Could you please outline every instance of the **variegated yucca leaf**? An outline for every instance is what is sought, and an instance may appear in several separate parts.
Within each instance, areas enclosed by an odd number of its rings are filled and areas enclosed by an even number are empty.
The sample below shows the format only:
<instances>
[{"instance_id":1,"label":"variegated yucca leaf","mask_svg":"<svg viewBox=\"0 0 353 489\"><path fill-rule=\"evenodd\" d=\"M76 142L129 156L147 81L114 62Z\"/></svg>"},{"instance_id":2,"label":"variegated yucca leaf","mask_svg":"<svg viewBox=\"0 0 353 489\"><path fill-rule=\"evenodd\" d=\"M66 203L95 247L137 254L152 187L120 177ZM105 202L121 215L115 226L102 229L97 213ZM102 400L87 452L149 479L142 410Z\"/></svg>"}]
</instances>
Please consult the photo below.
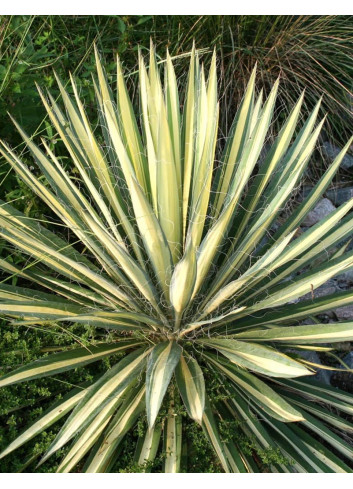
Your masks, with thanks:
<instances>
[{"instance_id":1,"label":"variegated yucca leaf","mask_svg":"<svg viewBox=\"0 0 353 489\"><path fill-rule=\"evenodd\" d=\"M27 217L4 199L0 201L0 237L25 257L23 267L4 256L0 261L4 277L0 287L0 314L18 327L57 327L66 332L72 322L95 332L91 343L49 355L0 377L0 387L52 375L59 376L63 373L108 358L113 365L87 385L72 390L0 453L3 458L64 416L68 416L40 463L63 447L68 446L57 472L112 472L125 443L137 442L133 462L143 471L187 472L189 462L186 430L187 416L197 423L214 450L220 469L226 472L352 472L353 450L348 438L352 435L353 396L312 380L318 365L305 359L303 350L319 351L323 360L333 352L336 344L353 340L353 322L323 324L316 316L324 312L353 303L353 291L315 298L315 289L333 277L353 267L353 254L345 243L351 235L353 198L302 234L297 232L302 220L326 191L352 142L351 138L307 197L294 209L288 210L286 219L276 232L271 231L307 169L325 119L318 120L320 100L306 120L301 121L302 93L260 166L259 161L276 109L277 81L267 97L256 89L256 67L230 129L218 128L219 106L217 87L217 59L215 53L209 69L200 63L198 50L192 49L186 87L180 88L170 55L159 63L152 45L147 63L139 51L139 108L131 98L121 62L117 60L116 86L111 86L99 53L96 49L97 76L93 78L99 124L96 128L89 120L75 80L70 78L71 90L56 76L62 102L38 88L50 121L67 152L67 167L47 143L40 145L12 119L43 177L39 179L16 152L1 140L0 150L4 159L63 225L54 232L46 222ZM313 325L300 325L301 319L314 317ZM16 275L19 285L10 285L7 280ZM251 452L241 441L251 440ZM313 299L297 301L308 293Z\"/></svg>"}]
</instances>

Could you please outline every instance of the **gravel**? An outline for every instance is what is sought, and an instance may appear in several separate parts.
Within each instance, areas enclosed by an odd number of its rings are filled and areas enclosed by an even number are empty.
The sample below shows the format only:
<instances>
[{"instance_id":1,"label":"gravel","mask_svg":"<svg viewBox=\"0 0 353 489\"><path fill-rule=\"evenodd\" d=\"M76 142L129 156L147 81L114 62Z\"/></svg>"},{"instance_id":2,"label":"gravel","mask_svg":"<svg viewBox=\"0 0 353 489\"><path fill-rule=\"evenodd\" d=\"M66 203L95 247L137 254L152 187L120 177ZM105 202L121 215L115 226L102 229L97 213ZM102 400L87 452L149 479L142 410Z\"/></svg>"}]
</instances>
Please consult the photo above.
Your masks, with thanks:
<instances>
[{"instance_id":1,"label":"gravel","mask_svg":"<svg viewBox=\"0 0 353 489\"><path fill-rule=\"evenodd\" d=\"M325 141L322 145L321 149L323 154L324 158L330 162L332 162L337 156L340 152L341 148L338 147L327 141ZM353 168L353 158L350 154L346 154L343 159L341 163L340 168L345 169L343 170L348 170Z\"/></svg>"},{"instance_id":2,"label":"gravel","mask_svg":"<svg viewBox=\"0 0 353 489\"><path fill-rule=\"evenodd\" d=\"M302 223L306 227L310 227L314 225L323 219L333 211L335 210L335 207L329 199L325 198L319 201L312 211L310 211Z\"/></svg>"}]
</instances>

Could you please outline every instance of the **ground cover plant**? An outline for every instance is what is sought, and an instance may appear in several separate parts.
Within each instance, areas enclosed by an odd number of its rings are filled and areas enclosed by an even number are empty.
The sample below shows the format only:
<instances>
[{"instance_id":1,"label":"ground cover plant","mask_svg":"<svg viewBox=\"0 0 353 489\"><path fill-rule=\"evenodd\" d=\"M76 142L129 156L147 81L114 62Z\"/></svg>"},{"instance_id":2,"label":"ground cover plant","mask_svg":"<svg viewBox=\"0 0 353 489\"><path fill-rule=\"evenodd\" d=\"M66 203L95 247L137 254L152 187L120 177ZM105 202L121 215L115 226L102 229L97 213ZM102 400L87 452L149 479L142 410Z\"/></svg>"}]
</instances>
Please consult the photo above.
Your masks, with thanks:
<instances>
[{"instance_id":1,"label":"ground cover plant","mask_svg":"<svg viewBox=\"0 0 353 489\"><path fill-rule=\"evenodd\" d=\"M274 233L271 228L306 170L325 119L318 120L320 100L304 122L299 120L305 94L300 95L260 167L257 163L271 124L279 84L277 80L266 100L255 89L256 67L252 74L228 136L219 140L216 54L206 72L193 48L185 93L181 99L170 55L163 66L164 81L160 76L153 47L147 65L139 53L140 117L136 117L118 60L116 90L109 84L101 58L96 50L97 75L94 80L99 126L90 123L73 77L71 96L57 76L61 102L37 87L53 127L65 146L74 169L67 168L44 139L41 149L13 118L15 125L31 153L40 177L3 141L0 152L24 182L56 216L47 221L29 218L9 202L0 202L0 235L8 244L28 257L25 266L1 258L0 265L9 278L18 277L16 286L5 280L0 284L0 312L18 326L66 329L76 325L91 332L80 346L44 356L0 377L0 387L61 374L80 367L92 373L29 427L0 454L3 458L61 419L61 428L39 463L65 448L58 471L111 472L127 446L126 442L138 438L129 470L179 472L187 453L185 413L202 428L225 472L257 472L265 465L271 472L352 472L352 395L310 380L316 369L300 352L313 350L331 355L336 343L353 340L353 322L300 325L300 320L353 302L352 291L316 299L315 288L353 265L353 253L338 245L350 236L353 222L351 199L300 236L296 229L329 185L352 141L348 142L307 197ZM111 361L104 373L92 367L103 359ZM300 303L296 300L309 292L311 298Z\"/></svg>"}]
</instances>

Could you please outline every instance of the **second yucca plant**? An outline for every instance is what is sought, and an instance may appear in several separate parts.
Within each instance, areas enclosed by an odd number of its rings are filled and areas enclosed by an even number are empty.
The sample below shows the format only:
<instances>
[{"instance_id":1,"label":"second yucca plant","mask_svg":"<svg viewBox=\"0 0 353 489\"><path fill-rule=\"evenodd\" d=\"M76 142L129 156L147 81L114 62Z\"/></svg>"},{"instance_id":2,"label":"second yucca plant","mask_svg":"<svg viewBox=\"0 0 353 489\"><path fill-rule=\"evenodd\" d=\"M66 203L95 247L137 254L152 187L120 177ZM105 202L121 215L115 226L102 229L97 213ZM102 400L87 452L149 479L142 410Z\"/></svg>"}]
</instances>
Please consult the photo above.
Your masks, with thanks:
<instances>
[{"instance_id":1,"label":"second yucca plant","mask_svg":"<svg viewBox=\"0 0 353 489\"><path fill-rule=\"evenodd\" d=\"M316 366L300 353L308 349L330 353L335 342L353 340L353 323L300 325L300 320L353 302L353 291L315 299L314 289L353 264L353 253L336 246L352 233L351 200L304 233L297 233L298 225L328 187L351 141L342 151L306 199L291 214L273 236L269 232L306 169L324 121L316 122L320 102L299 130L298 124L303 94L291 112L260 168L257 164L273 115L278 81L263 104L262 94L256 95L254 70L222 152L218 146L218 112L216 56L212 61L207 78L193 50L182 111L171 57L166 57L163 87L152 48L148 71L141 56L139 61L140 119L135 116L119 62L117 70L117 98L113 95L98 54L95 87L101 126L93 131L72 78L73 98L58 79L65 112L49 94L40 94L54 128L66 147L79 178L72 179L45 141L41 150L15 123L46 180L39 180L4 142L1 152L25 183L57 214L69 232L67 240L2 201L0 209L0 235L30 258L24 269L1 259L2 270L32 283L34 289L0 284L0 312L18 325L81 323L95 327L100 334L94 344L50 355L1 377L0 387L67 371L120 352L122 359L92 383L73 390L7 447L2 458L62 417L69 415L43 460L68 443L70 447L57 471L103 472L113 470L124 435L146 416L146 429L136 445L135 462L149 471L157 454L163 451L165 472L180 472L183 434L182 403L190 417L202 426L225 472L256 472L262 468L259 459L244 449L236 433L223 437L218 427L233 422L258 450L274 449L279 455L270 467L273 472L352 472L353 448L339 433L353 433L353 426L346 418L353 415L353 398L349 394L310 380ZM218 378L217 396L211 395L205 379ZM294 300L310 292L313 298L299 303Z\"/></svg>"}]
</instances>

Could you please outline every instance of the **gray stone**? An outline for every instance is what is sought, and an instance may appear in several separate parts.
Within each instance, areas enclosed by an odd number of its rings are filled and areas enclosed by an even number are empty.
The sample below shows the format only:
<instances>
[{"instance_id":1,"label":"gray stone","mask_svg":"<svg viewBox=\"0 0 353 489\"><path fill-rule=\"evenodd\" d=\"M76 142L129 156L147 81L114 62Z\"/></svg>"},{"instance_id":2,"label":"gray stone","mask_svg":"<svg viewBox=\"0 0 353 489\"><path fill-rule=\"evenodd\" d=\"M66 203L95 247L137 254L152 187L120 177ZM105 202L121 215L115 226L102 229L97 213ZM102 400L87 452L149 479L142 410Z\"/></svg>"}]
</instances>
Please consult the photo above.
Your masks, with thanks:
<instances>
[{"instance_id":1,"label":"gray stone","mask_svg":"<svg viewBox=\"0 0 353 489\"><path fill-rule=\"evenodd\" d=\"M331 379L331 384L335 387L337 387L349 393L353 393L353 376L350 371L346 371L346 367L340 364L338 367L342 370L335 372ZM353 350L346 355L341 360L346 364L349 369L353 369Z\"/></svg>"},{"instance_id":2,"label":"gray stone","mask_svg":"<svg viewBox=\"0 0 353 489\"><path fill-rule=\"evenodd\" d=\"M328 190L325 194L327 198L331 200L335 206L339 206L353 198L353 187L343 187L345 188L340 188Z\"/></svg>"},{"instance_id":3,"label":"gray stone","mask_svg":"<svg viewBox=\"0 0 353 489\"><path fill-rule=\"evenodd\" d=\"M327 141L326 141L322 144L321 148L323 156L330 162L332 162L337 156L340 153L341 149L331 143ZM341 163L340 168L342 168L346 170L353 168L353 157L350 155L346 154L343 159Z\"/></svg>"},{"instance_id":4,"label":"gray stone","mask_svg":"<svg viewBox=\"0 0 353 489\"><path fill-rule=\"evenodd\" d=\"M346 288L344 289L350 288L350 287L353 283L353 269L351 270L349 270L339 275L337 278L338 285L342 288Z\"/></svg>"},{"instance_id":5,"label":"gray stone","mask_svg":"<svg viewBox=\"0 0 353 489\"><path fill-rule=\"evenodd\" d=\"M323 369L318 369L316 374L313 376L312 377L313 379L323 383L327 385L330 385L332 375L334 374L334 371Z\"/></svg>"},{"instance_id":6,"label":"gray stone","mask_svg":"<svg viewBox=\"0 0 353 489\"><path fill-rule=\"evenodd\" d=\"M307 185L303 185L299 192L298 191L297 200L300 202L307 198L313 189L313 186Z\"/></svg>"},{"instance_id":7,"label":"gray stone","mask_svg":"<svg viewBox=\"0 0 353 489\"><path fill-rule=\"evenodd\" d=\"M349 369L353 369L353 351L351 351L342 359L344 363L348 366Z\"/></svg>"},{"instance_id":8,"label":"gray stone","mask_svg":"<svg viewBox=\"0 0 353 489\"><path fill-rule=\"evenodd\" d=\"M331 279L313 291L308 293L297 299L288 302L288 304L298 303L304 301L310 301L314 302L317 299L328 295L332 295L336 293L340 290L335 279ZM336 318L334 310L329 310L324 313L318 316L318 317L322 323L328 323L330 319ZM314 324L311 322L305 322L311 320L307 319L300 324Z\"/></svg>"},{"instance_id":9,"label":"gray stone","mask_svg":"<svg viewBox=\"0 0 353 489\"><path fill-rule=\"evenodd\" d=\"M298 302L300 302L308 300L314 300L337 292L337 287L334 281L333 280L329 280L329 281L319 287L312 292L313 293L310 292L301 297Z\"/></svg>"},{"instance_id":10,"label":"gray stone","mask_svg":"<svg viewBox=\"0 0 353 489\"><path fill-rule=\"evenodd\" d=\"M299 325L314 325L315 323L311 318L307 318L305 319L299 323L301 324Z\"/></svg>"},{"instance_id":11,"label":"gray stone","mask_svg":"<svg viewBox=\"0 0 353 489\"><path fill-rule=\"evenodd\" d=\"M309 377L308 378L316 380L325 384L330 385L331 376L333 375L333 372L329 370L317 368L318 367L312 367L316 370L316 374ZM315 351L295 350L295 354L296 353L304 359L309 362L316 363L314 364L322 365L321 361L318 355Z\"/></svg>"},{"instance_id":12,"label":"gray stone","mask_svg":"<svg viewBox=\"0 0 353 489\"><path fill-rule=\"evenodd\" d=\"M317 317L323 325L324 324L328 324L330 321L330 319L336 319L336 317L333 310L329 311L325 311L327 312L323 314L318 314Z\"/></svg>"},{"instance_id":13,"label":"gray stone","mask_svg":"<svg viewBox=\"0 0 353 489\"><path fill-rule=\"evenodd\" d=\"M331 320L337 323L337 319L333 310L329 310L325 312L327 313L319 314L315 317L319 320L321 324L329 324Z\"/></svg>"},{"instance_id":14,"label":"gray stone","mask_svg":"<svg viewBox=\"0 0 353 489\"><path fill-rule=\"evenodd\" d=\"M338 252L340 249L341 251L343 247L345 247L344 252L348 252L353 250L353 231L352 229L352 234L341 241L337 243L337 244L332 250L333 253Z\"/></svg>"},{"instance_id":15,"label":"gray stone","mask_svg":"<svg viewBox=\"0 0 353 489\"><path fill-rule=\"evenodd\" d=\"M330 200L326 198L320 200L313 210L308 213L302 224L305 226L309 227L314 225L331 213L331 212L335 210L334 206Z\"/></svg>"},{"instance_id":16,"label":"gray stone","mask_svg":"<svg viewBox=\"0 0 353 489\"><path fill-rule=\"evenodd\" d=\"M277 220L273 222L270 228L270 232L272 233L276 233L278 230L282 225L282 223L277 218Z\"/></svg>"},{"instance_id":17,"label":"gray stone","mask_svg":"<svg viewBox=\"0 0 353 489\"><path fill-rule=\"evenodd\" d=\"M353 305L349 305L337 309L334 311L338 319L343 321L345 320L349 320L353 319Z\"/></svg>"}]
</instances>

